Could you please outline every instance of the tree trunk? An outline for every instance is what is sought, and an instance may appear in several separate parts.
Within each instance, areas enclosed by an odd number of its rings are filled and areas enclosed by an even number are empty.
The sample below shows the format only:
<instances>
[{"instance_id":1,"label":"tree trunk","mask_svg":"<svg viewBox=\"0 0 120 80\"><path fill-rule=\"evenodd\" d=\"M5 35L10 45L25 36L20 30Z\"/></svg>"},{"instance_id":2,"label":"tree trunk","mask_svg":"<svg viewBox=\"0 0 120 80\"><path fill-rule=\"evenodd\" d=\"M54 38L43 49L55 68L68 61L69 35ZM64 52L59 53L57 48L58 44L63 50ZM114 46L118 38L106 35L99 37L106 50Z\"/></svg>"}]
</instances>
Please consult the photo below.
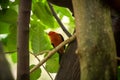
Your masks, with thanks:
<instances>
[{"instance_id":1,"label":"tree trunk","mask_svg":"<svg viewBox=\"0 0 120 80\"><path fill-rule=\"evenodd\" d=\"M17 72L17 80L29 80L29 28L30 16L31 4L31 0L20 0L19 12L18 25L18 42L17 40L18 44L18 57Z\"/></svg>"},{"instance_id":2,"label":"tree trunk","mask_svg":"<svg viewBox=\"0 0 120 80\"><path fill-rule=\"evenodd\" d=\"M61 62L59 70L56 76L55 80L79 80L80 78L80 74L79 61L78 57L75 52L77 47L77 41L75 40L69 44L65 52L65 55L64 53L61 59Z\"/></svg>"},{"instance_id":3,"label":"tree trunk","mask_svg":"<svg viewBox=\"0 0 120 80\"><path fill-rule=\"evenodd\" d=\"M9 64L5 57L5 54L3 50L2 43L0 41L0 80L14 80L11 72Z\"/></svg>"},{"instance_id":4,"label":"tree trunk","mask_svg":"<svg viewBox=\"0 0 120 80\"><path fill-rule=\"evenodd\" d=\"M100 1L102 0L72 0L73 4L74 13L75 17L76 26L77 38L78 48L77 50L79 58L80 63L80 67L81 75L80 80L116 80L116 58L115 60L116 55L115 44L114 40L113 35L111 24L111 21L109 9L108 7L104 8Z\"/></svg>"}]
</instances>

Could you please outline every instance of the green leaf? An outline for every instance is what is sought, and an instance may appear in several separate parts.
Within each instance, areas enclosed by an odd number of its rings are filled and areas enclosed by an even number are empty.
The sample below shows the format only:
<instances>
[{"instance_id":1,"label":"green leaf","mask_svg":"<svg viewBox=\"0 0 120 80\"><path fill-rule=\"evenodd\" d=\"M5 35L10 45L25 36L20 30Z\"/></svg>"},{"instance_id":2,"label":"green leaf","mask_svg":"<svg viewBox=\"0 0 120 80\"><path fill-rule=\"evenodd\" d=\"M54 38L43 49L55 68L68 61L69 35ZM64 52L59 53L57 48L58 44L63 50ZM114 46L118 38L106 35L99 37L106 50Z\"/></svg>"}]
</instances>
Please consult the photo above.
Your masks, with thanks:
<instances>
[{"instance_id":1,"label":"green leaf","mask_svg":"<svg viewBox=\"0 0 120 80\"><path fill-rule=\"evenodd\" d=\"M18 5L20 1L21 0L15 0L15 1L11 3L14 5Z\"/></svg>"},{"instance_id":2,"label":"green leaf","mask_svg":"<svg viewBox=\"0 0 120 80\"><path fill-rule=\"evenodd\" d=\"M74 18L72 15L72 14L67 8L56 6L55 5L53 6L56 13L58 14L60 19L61 19L65 16L69 18L69 24L68 25L73 28L75 27L75 23Z\"/></svg>"},{"instance_id":3,"label":"green leaf","mask_svg":"<svg viewBox=\"0 0 120 80\"><path fill-rule=\"evenodd\" d=\"M17 49L17 45L16 47L17 43L17 28L16 24L12 24L9 29L10 30L7 38L7 46L9 51L16 51Z\"/></svg>"},{"instance_id":4,"label":"green leaf","mask_svg":"<svg viewBox=\"0 0 120 80\"><path fill-rule=\"evenodd\" d=\"M72 15L72 13L66 8L61 7L57 6L54 5L54 8L57 14L59 14L62 18L64 16L68 16L69 18L73 18Z\"/></svg>"},{"instance_id":5,"label":"green leaf","mask_svg":"<svg viewBox=\"0 0 120 80\"><path fill-rule=\"evenodd\" d=\"M56 27L54 25L56 24L54 18L50 12L48 7L47 4L48 3L43 2L45 3L41 2L36 2L38 3L34 3L33 6L33 12L41 22L45 25L49 27L53 27L51 28Z\"/></svg>"},{"instance_id":6,"label":"green leaf","mask_svg":"<svg viewBox=\"0 0 120 80\"><path fill-rule=\"evenodd\" d=\"M39 21L39 23L35 21L31 22L31 27L30 31L31 37L31 46L34 53L38 53L44 50L50 49L50 42L48 41L48 37L46 33L44 31L44 25L42 25Z\"/></svg>"},{"instance_id":7,"label":"green leaf","mask_svg":"<svg viewBox=\"0 0 120 80\"><path fill-rule=\"evenodd\" d=\"M38 79L41 75L41 69L39 67L38 69L31 73L30 76L30 80L38 80ZM30 69L34 67L36 65L32 65L31 64Z\"/></svg>"},{"instance_id":8,"label":"green leaf","mask_svg":"<svg viewBox=\"0 0 120 80\"><path fill-rule=\"evenodd\" d=\"M16 23L17 21L17 12L15 10L8 8L10 9L8 9L4 11L0 11L0 21L8 23L12 24L10 23Z\"/></svg>"},{"instance_id":9,"label":"green leaf","mask_svg":"<svg viewBox=\"0 0 120 80\"><path fill-rule=\"evenodd\" d=\"M11 25L3 22L0 22L0 34L4 34L9 32L9 27Z\"/></svg>"},{"instance_id":10,"label":"green leaf","mask_svg":"<svg viewBox=\"0 0 120 80\"><path fill-rule=\"evenodd\" d=\"M0 5L2 9L3 7L3 9L7 8L9 4L9 0L0 0Z\"/></svg>"},{"instance_id":11,"label":"green leaf","mask_svg":"<svg viewBox=\"0 0 120 80\"><path fill-rule=\"evenodd\" d=\"M3 46L7 46L7 34L2 34L4 37L0 37L0 41L2 42ZM1 33L0 35L1 36Z\"/></svg>"},{"instance_id":12,"label":"green leaf","mask_svg":"<svg viewBox=\"0 0 120 80\"><path fill-rule=\"evenodd\" d=\"M45 65L47 71L51 72L52 73L56 73L58 71L59 65L59 61L58 54L53 55L46 63L46 67Z\"/></svg>"},{"instance_id":13,"label":"green leaf","mask_svg":"<svg viewBox=\"0 0 120 80\"><path fill-rule=\"evenodd\" d=\"M10 53L12 61L13 63L17 63L17 53L12 53L11 55Z\"/></svg>"}]
</instances>

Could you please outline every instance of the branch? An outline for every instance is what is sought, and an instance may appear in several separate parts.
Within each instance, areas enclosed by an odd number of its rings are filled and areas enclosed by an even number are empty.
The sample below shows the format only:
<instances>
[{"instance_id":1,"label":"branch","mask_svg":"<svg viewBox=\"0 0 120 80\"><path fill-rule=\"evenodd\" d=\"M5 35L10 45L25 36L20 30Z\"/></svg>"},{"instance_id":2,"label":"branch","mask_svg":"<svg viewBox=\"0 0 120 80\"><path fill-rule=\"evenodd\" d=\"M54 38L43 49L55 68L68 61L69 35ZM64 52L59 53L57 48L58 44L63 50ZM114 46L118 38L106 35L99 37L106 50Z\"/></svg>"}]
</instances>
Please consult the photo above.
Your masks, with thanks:
<instances>
[{"instance_id":1,"label":"branch","mask_svg":"<svg viewBox=\"0 0 120 80\"><path fill-rule=\"evenodd\" d=\"M45 53L47 53L51 50L45 50L40 52L36 54L34 55L37 56L38 56Z\"/></svg>"},{"instance_id":2,"label":"branch","mask_svg":"<svg viewBox=\"0 0 120 80\"><path fill-rule=\"evenodd\" d=\"M61 21L55 12L51 3L49 1L48 4L53 15L61 27L64 32L65 32L68 37L72 36L71 35L62 23Z\"/></svg>"},{"instance_id":3,"label":"branch","mask_svg":"<svg viewBox=\"0 0 120 80\"><path fill-rule=\"evenodd\" d=\"M17 35L17 80L28 80L30 79L29 70L29 30L30 16L31 8L32 0L18 0L20 1L19 4L20 2L19 7L19 11L18 20Z\"/></svg>"},{"instance_id":4,"label":"branch","mask_svg":"<svg viewBox=\"0 0 120 80\"><path fill-rule=\"evenodd\" d=\"M41 66L43 64L54 54L56 53L54 52L56 52L62 47L68 43L69 43L75 39L76 37L76 32L73 36L63 42L59 45L49 52L47 56L42 60L40 61L42 62L40 62L30 70L30 74L31 73Z\"/></svg>"},{"instance_id":5,"label":"branch","mask_svg":"<svg viewBox=\"0 0 120 80\"><path fill-rule=\"evenodd\" d=\"M46 69L43 64L42 66L47 73L51 79L52 80L53 80L52 76L50 74ZM36 55L31 52L30 53L40 62L40 60Z\"/></svg>"}]
</instances>

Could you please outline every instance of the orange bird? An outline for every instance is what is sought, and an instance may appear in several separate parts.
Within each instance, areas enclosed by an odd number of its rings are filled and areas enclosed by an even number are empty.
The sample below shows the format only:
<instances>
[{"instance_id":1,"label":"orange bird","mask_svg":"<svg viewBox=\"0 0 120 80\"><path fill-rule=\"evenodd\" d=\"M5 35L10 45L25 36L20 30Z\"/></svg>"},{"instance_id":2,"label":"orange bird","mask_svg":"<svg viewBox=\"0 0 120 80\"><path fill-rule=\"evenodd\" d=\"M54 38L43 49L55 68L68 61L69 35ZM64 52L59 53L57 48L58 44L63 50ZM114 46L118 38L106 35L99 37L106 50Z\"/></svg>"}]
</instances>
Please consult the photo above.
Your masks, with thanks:
<instances>
[{"instance_id":1,"label":"orange bird","mask_svg":"<svg viewBox=\"0 0 120 80\"><path fill-rule=\"evenodd\" d=\"M51 31L48 33L48 34L50 38L51 42L51 43L53 46L54 47L58 46L60 43L64 41L64 40L61 34ZM59 56L59 62L60 62L62 55L63 53L64 55L64 52L65 46L63 47L58 50Z\"/></svg>"}]
</instances>

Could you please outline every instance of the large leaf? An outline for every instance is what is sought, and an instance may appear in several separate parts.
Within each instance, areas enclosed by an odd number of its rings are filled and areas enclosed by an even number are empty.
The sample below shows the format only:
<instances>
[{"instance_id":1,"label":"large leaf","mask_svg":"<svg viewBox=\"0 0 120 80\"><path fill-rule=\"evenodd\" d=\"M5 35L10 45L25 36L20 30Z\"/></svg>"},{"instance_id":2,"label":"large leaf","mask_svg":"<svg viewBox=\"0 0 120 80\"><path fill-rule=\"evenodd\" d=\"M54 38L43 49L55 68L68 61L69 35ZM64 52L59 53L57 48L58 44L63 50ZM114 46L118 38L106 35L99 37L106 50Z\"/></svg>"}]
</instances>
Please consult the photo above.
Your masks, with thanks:
<instances>
[{"instance_id":1,"label":"large leaf","mask_svg":"<svg viewBox=\"0 0 120 80\"><path fill-rule=\"evenodd\" d=\"M44 50L50 49L50 42L48 41L48 37L46 33L44 31L44 25L42 25L39 21L39 23L34 21L32 22L31 23L31 27L30 31L31 35L31 46L34 53L38 53Z\"/></svg>"},{"instance_id":2,"label":"large leaf","mask_svg":"<svg viewBox=\"0 0 120 80\"><path fill-rule=\"evenodd\" d=\"M46 70L52 73L56 73L58 71L59 65L59 61L58 54L56 54L52 56L46 63Z\"/></svg>"},{"instance_id":3,"label":"large leaf","mask_svg":"<svg viewBox=\"0 0 120 80\"><path fill-rule=\"evenodd\" d=\"M31 73L30 76L30 80L38 80L38 79L41 75L41 69L39 67L38 69ZM31 64L30 69L34 67L36 65L32 65Z\"/></svg>"},{"instance_id":4,"label":"large leaf","mask_svg":"<svg viewBox=\"0 0 120 80\"><path fill-rule=\"evenodd\" d=\"M13 63L17 63L17 53L16 52L11 54L10 53L12 61Z\"/></svg>"},{"instance_id":5,"label":"large leaf","mask_svg":"<svg viewBox=\"0 0 120 80\"><path fill-rule=\"evenodd\" d=\"M46 3L44 2L45 3L41 2L36 2L38 3L34 3L33 6L33 13L37 16L38 20L39 18L41 22L49 27L53 27L51 28L55 27L56 23L56 22L53 17L49 10L49 9Z\"/></svg>"},{"instance_id":6,"label":"large leaf","mask_svg":"<svg viewBox=\"0 0 120 80\"><path fill-rule=\"evenodd\" d=\"M70 19L69 20L69 21L68 25L73 28L74 28L75 25L74 18L72 15L72 13L66 8L61 7L57 6L54 5L54 9L59 16L60 20L61 19L65 16Z\"/></svg>"},{"instance_id":7,"label":"large leaf","mask_svg":"<svg viewBox=\"0 0 120 80\"><path fill-rule=\"evenodd\" d=\"M17 45L16 47L17 43L17 28L16 24L12 24L9 29L10 30L7 38L7 47L9 51L16 51L17 49Z\"/></svg>"},{"instance_id":8,"label":"large leaf","mask_svg":"<svg viewBox=\"0 0 120 80\"><path fill-rule=\"evenodd\" d=\"M61 7L57 6L54 5L54 8L57 14L59 14L59 16L62 16L60 18L64 16L66 16L70 18L74 18L72 17L72 13L66 8Z\"/></svg>"},{"instance_id":9,"label":"large leaf","mask_svg":"<svg viewBox=\"0 0 120 80\"><path fill-rule=\"evenodd\" d=\"M0 22L0 34L4 34L9 32L9 27L11 25L3 22Z\"/></svg>"},{"instance_id":10,"label":"large leaf","mask_svg":"<svg viewBox=\"0 0 120 80\"><path fill-rule=\"evenodd\" d=\"M10 9L8 9L4 11L1 10L0 13L0 21L4 22L12 24L10 23L16 23L17 21L17 12L15 10L8 8Z\"/></svg>"}]
</instances>

